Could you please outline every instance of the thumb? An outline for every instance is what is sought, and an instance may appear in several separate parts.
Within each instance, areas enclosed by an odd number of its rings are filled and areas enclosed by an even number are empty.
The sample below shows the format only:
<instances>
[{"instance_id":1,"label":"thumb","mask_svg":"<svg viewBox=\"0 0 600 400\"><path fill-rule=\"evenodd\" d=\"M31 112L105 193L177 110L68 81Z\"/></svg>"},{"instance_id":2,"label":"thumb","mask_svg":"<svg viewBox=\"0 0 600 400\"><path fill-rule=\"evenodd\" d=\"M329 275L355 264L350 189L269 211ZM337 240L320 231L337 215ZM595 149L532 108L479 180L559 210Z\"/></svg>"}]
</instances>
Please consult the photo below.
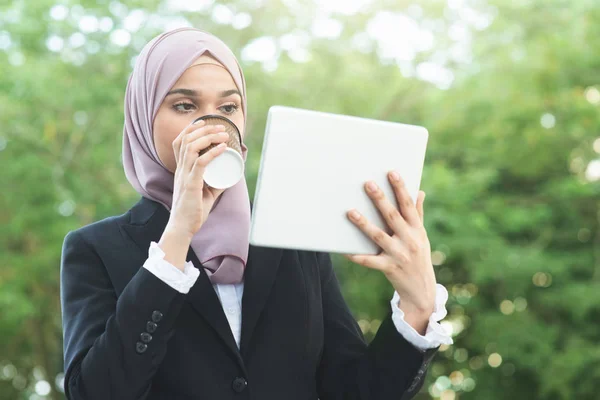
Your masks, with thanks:
<instances>
[{"instance_id":1,"label":"thumb","mask_svg":"<svg viewBox=\"0 0 600 400\"><path fill-rule=\"evenodd\" d=\"M416 206L418 214L421 220L421 222L424 222L424 210L423 206L425 197L426 195L424 191L419 191L417 202Z\"/></svg>"}]
</instances>

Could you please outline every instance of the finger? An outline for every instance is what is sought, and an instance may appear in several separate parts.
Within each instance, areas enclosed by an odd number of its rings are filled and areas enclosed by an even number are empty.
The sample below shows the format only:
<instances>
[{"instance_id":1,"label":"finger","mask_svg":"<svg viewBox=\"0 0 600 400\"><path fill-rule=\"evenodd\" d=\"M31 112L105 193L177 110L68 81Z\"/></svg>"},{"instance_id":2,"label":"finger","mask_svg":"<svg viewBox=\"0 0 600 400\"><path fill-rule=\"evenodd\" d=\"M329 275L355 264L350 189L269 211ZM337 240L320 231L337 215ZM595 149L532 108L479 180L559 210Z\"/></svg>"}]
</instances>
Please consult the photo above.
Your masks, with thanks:
<instances>
[{"instance_id":1,"label":"finger","mask_svg":"<svg viewBox=\"0 0 600 400\"><path fill-rule=\"evenodd\" d=\"M407 223L396 206L389 201L381 189L373 182L368 182L365 186L365 190L376 206L391 230L403 239L407 234Z\"/></svg>"},{"instance_id":2,"label":"finger","mask_svg":"<svg viewBox=\"0 0 600 400\"><path fill-rule=\"evenodd\" d=\"M183 150L186 144L194 140L198 137L218 130L222 131L226 128L222 125L207 125L203 119L195 123L192 123L185 128L184 129L173 142L173 148L175 153L175 157L178 166L184 164L184 154Z\"/></svg>"},{"instance_id":3,"label":"finger","mask_svg":"<svg viewBox=\"0 0 600 400\"><path fill-rule=\"evenodd\" d=\"M182 142L184 137L193 130L203 126L206 124L204 120L201 120L196 123L192 123L185 128L180 133L172 143L173 151L174 149L175 158L177 165L181 165L183 162L183 155L181 151Z\"/></svg>"},{"instance_id":4,"label":"finger","mask_svg":"<svg viewBox=\"0 0 600 400\"><path fill-rule=\"evenodd\" d=\"M355 263L366 267L384 272L388 269L388 264L387 260L383 257L379 255L360 255L348 254L343 256L351 261Z\"/></svg>"},{"instance_id":5,"label":"finger","mask_svg":"<svg viewBox=\"0 0 600 400\"><path fill-rule=\"evenodd\" d=\"M392 171L387 175L391 183L402 215L405 221L412 226L418 227L422 224L418 214L414 203L405 185L404 181L397 172Z\"/></svg>"},{"instance_id":6,"label":"finger","mask_svg":"<svg viewBox=\"0 0 600 400\"><path fill-rule=\"evenodd\" d=\"M190 142L200 137L210 134L214 133L225 132L225 126L221 125L210 125L195 129L189 132L185 139Z\"/></svg>"},{"instance_id":7,"label":"finger","mask_svg":"<svg viewBox=\"0 0 600 400\"><path fill-rule=\"evenodd\" d=\"M211 149L201 156L196 159L194 163L191 171L190 176L192 180L202 180L206 166L215 158L222 154L227 147L225 143L222 143L217 146Z\"/></svg>"},{"instance_id":8,"label":"finger","mask_svg":"<svg viewBox=\"0 0 600 400\"><path fill-rule=\"evenodd\" d=\"M225 142L228 140L228 134L224 132L217 132L202 136L186 144L183 150L184 153L183 164L182 164L185 171L190 171L193 167L195 161L198 157L199 152L207 148L213 144L217 144Z\"/></svg>"},{"instance_id":9,"label":"finger","mask_svg":"<svg viewBox=\"0 0 600 400\"><path fill-rule=\"evenodd\" d=\"M192 142L201 137L206 136L213 134L217 134L221 132L225 132L225 127L222 125L208 125L200 128L194 129L190 131L182 137L182 147ZM223 137L228 138L228 134Z\"/></svg>"},{"instance_id":10,"label":"finger","mask_svg":"<svg viewBox=\"0 0 600 400\"><path fill-rule=\"evenodd\" d=\"M393 257L404 258L403 248L401 244L401 241L395 240L384 231L369 221L356 210L351 210L348 214L349 219L381 248L386 253Z\"/></svg>"},{"instance_id":11,"label":"finger","mask_svg":"<svg viewBox=\"0 0 600 400\"><path fill-rule=\"evenodd\" d=\"M188 126L183 132L187 132L182 136L181 140L180 155L180 165L187 166L186 171L188 171L192 168L190 162L186 162L186 160L190 160L189 155L186 158L186 150L190 143L194 142L197 138L219 132L224 130L224 126L220 125L204 125L204 121L201 121L195 125L202 125L199 129L193 125ZM197 154L193 157L197 156Z\"/></svg>"},{"instance_id":12,"label":"finger","mask_svg":"<svg viewBox=\"0 0 600 400\"><path fill-rule=\"evenodd\" d=\"M424 210L423 208L425 196L425 192L423 191L419 191L419 193L417 201L417 211L421 220L422 224L424 221Z\"/></svg>"}]
</instances>

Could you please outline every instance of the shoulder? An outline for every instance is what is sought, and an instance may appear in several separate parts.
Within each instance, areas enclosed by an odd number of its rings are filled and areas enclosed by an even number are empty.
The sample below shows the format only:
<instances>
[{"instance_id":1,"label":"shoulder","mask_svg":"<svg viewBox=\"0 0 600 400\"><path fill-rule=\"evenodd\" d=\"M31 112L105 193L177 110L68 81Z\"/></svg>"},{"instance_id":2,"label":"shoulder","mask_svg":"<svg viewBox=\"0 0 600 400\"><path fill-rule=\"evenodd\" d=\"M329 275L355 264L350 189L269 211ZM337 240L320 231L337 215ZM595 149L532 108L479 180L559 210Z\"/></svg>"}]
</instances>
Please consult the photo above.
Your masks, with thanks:
<instances>
[{"instance_id":1,"label":"shoulder","mask_svg":"<svg viewBox=\"0 0 600 400\"><path fill-rule=\"evenodd\" d=\"M76 245L83 245L90 248L110 246L122 243L122 234L120 226L129 221L130 219L131 210L119 215L110 216L70 231L66 234L63 246Z\"/></svg>"},{"instance_id":2,"label":"shoulder","mask_svg":"<svg viewBox=\"0 0 600 400\"><path fill-rule=\"evenodd\" d=\"M138 253L130 251L121 226L129 221L129 211L121 215L110 216L68 232L65 236L61 251L61 285L67 288L85 283L95 282L102 287L115 286L114 271L118 271L124 259L130 260ZM132 266L138 263L131 263Z\"/></svg>"},{"instance_id":3,"label":"shoulder","mask_svg":"<svg viewBox=\"0 0 600 400\"><path fill-rule=\"evenodd\" d=\"M135 242L128 236L127 229L131 224L136 211L134 206L123 214L110 216L68 232L65 236L62 248L61 261L61 282L67 288L85 281L84 285L93 282L100 287L106 288L111 287L119 294L139 269L147 257L146 253L138 248Z\"/></svg>"}]
</instances>

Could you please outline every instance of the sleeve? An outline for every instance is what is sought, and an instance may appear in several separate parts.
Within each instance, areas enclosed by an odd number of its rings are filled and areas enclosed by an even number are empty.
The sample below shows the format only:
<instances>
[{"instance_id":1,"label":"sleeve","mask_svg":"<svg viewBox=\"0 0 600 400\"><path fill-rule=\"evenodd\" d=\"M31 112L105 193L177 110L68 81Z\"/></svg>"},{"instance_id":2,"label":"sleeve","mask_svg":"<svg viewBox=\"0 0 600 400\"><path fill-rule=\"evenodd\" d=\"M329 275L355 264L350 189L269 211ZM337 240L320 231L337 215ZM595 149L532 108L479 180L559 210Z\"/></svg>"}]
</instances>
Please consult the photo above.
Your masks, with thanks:
<instances>
[{"instance_id":1,"label":"sleeve","mask_svg":"<svg viewBox=\"0 0 600 400\"><path fill-rule=\"evenodd\" d=\"M146 399L151 388L151 380L165 356L168 341L174 333L174 323L184 303L185 295L174 289L146 269L140 267L118 298L104 265L96 251L87 243L78 231L73 231L66 236L63 244L60 271L60 289L63 331L65 371L64 386L67 399L78 400L113 400Z\"/></svg>"},{"instance_id":2,"label":"sleeve","mask_svg":"<svg viewBox=\"0 0 600 400\"><path fill-rule=\"evenodd\" d=\"M400 299L399 294L395 291L391 301L392 315L392 319L397 330L404 338L420 350L426 350L432 348L438 347L442 344L451 345L453 340L439 323L448 313L445 307L448 297L448 293L444 286L436 284L436 302L434 311L430 317L427 329L425 335L421 335L409 324L404 319L404 312L398 307Z\"/></svg>"},{"instance_id":3,"label":"sleeve","mask_svg":"<svg viewBox=\"0 0 600 400\"><path fill-rule=\"evenodd\" d=\"M149 250L149 257L144 264L144 267L158 278L180 293L187 294L196 281L200 273L198 269L194 267L192 261L187 261L183 271L168 262L164 260L165 254L156 242L152 241Z\"/></svg>"},{"instance_id":4,"label":"sleeve","mask_svg":"<svg viewBox=\"0 0 600 400\"><path fill-rule=\"evenodd\" d=\"M405 339L396 329L389 311L371 343L367 344L357 323L342 296L338 280L334 271L329 254L316 252L320 270L324 325L324 347L317 373L317 387L320 400L358 400L411 399L417 394L423 383L428 366L438 349L434 348L422 352Z\"/></svg>"}]
</instances>

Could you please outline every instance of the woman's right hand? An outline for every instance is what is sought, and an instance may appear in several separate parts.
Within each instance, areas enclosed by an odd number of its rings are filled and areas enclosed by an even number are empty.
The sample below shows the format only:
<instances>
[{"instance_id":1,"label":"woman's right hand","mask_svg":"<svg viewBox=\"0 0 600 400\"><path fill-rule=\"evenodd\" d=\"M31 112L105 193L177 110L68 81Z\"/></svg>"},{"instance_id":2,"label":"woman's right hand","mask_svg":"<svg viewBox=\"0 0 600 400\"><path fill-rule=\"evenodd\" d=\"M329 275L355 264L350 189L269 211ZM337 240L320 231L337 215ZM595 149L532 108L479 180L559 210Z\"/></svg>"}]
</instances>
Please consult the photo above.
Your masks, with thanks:
<instances>
[{"instance_id":1,"label":"woman's right hand","mask_svg":"<svg viewBox=\"0 0 600 400\"><path fill-rule=\"evenodd\" d=\"M201 227L206 220L216 200L225 191L222 189L215 189L205 184L203 177L205 169L209 162L221 154L227 147L228 135L225 131L225 127L221 125L206 125L205 121L202 120L195 124L191 124L183 130L173 142L173 148L177 165L174 177L174 189L169 226L180 234L190 240ZM222 143L200 156L199 152L213 144Z\"/></svg>"}]
</instances>

